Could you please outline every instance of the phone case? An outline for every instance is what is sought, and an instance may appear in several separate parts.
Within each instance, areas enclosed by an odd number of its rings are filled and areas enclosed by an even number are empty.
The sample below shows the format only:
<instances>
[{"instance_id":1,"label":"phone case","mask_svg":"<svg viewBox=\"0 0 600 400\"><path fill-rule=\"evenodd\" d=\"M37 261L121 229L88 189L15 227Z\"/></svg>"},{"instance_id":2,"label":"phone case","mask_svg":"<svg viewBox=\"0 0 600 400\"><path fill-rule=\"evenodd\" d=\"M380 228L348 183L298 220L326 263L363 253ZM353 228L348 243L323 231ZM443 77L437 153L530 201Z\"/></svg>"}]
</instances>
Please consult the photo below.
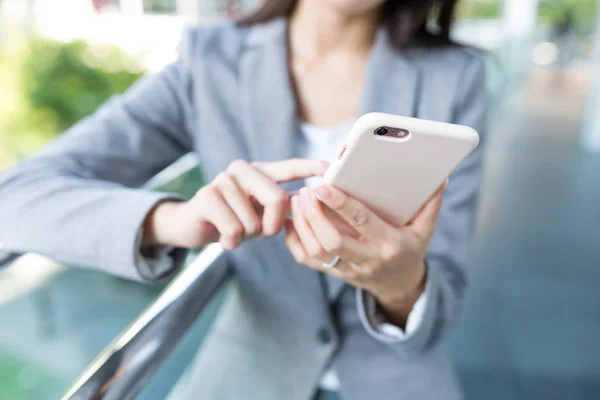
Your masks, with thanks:
<instances>
[{"instance_id":1,"label":"phone case","mask_svg":"<svg viewBox=\"0 0 600 400\"><path fill-rule=\"evenodd\" d=\"M367 205L381 216L398 225L406 224L435 192L443 182L477 146L479 142L479 135L475 130L469 127L381 113L368 113L359 118L353 127L337 158L328 169L323 179L323 183L330 183ZM375 131L381 127L399 128L408 132L406 137L401 138L375 135Z\"/></svg>"}]
</instances>

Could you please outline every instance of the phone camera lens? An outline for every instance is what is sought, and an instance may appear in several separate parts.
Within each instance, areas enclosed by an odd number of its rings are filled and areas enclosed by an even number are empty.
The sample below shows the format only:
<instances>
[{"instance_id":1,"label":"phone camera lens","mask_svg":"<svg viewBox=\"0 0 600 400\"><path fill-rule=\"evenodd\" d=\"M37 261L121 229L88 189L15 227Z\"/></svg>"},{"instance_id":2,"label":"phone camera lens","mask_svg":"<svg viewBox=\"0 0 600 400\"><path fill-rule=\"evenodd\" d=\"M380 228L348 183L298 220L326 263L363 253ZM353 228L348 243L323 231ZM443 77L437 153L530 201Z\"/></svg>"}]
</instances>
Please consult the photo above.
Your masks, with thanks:
<instances>
[{"instance_id":1,"label":"phone camera lens","mask_svg":"<svg viewBox=\"0 0 600 400\"><path fill-rule=\"evenodd\" d=\"M379 127L375 132L376 135L383 136L387 134L389 132L387 128L383 127Z\"/></svg>"}]
</instances>

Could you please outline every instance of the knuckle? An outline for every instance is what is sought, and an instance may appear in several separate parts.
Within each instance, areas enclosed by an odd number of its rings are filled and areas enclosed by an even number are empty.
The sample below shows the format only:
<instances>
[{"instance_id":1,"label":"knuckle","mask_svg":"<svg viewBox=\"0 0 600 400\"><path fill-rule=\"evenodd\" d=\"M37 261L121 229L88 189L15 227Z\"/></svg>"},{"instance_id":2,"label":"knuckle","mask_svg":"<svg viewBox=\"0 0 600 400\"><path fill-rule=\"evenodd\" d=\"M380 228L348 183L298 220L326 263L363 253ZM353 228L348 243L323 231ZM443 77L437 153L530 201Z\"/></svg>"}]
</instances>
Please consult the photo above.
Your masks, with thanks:
<instances>
[{"instance_id":1,"label":"knuckle","mask_svg":"<svg viewBox=\"0 0 600 400\"><path fill-rule=\"evenodd\" d=\"M401 247L397 244L393 244L391 245L386 245L382 246L381 251L381 257L384 261L388 262L397 259L401 252Z\"/></svg>"},{"instance_id":2,"label":"knuckle","mask_svg":"<svg viewBox=\"0 0 600 400\"><path fill-rule=\"evenodd\" d=\"M215 197L219 195L217 187L213 184L211 185L209 185L204 188L199 190L198 195L203 194L207 197Z\"/></svg>"},{"instance_id":3,"label":"knuckle","mask_svg":"<svg viewBox=\"0 0 600 400\"><path fill-rule=\"evenodd\" d=\"M342 240L341 236L337 235L333 235L328 239L327 249L326 249L328 252L336 254L339 253L342 248Z\"/></svg>"},{"instance_id":4,"label":"knuckle","mask_svg":"<svg viewBox=\"0 0 600 400\"><path fill-rule=\"evenodd\" d=\"M352 226L357 227L364 225L368 222L368 214L365 209L357 208L353 208L350 212L350 221Z\"/></svg>"},{"instance_id":5,"label":"knuckle","mask_svg":"<svg viewBox=\"0 0 600 400\"><path fill-rule=\"evenodd\" d=\"M232 182L232 178L230 174L226 172L220 172L215 178L215 182L218 184L225 184L230 183Z\"/></svg>"},{"instance_id":6,"label":"knuckle","mask_svg":"<svg viewBox=\"0 0 600 400\"><path fill-rule=\"evenodd\" d=\"M249 235L256 235L260 233L261 231L261 225L259 221L251 221L248 225L246 234L247 233Z\"/></svg>"},{"instance_id":7,"label":"knuckle","mask_svg":"<svg viewBox=\"0 0 600 400\"><path fill-rule=\"evenodd\" d=\"M386 242L382 243L380 248L381 256L382 261L392 261L398 258L402 252L403 245L402 245L401 241L397 240L392 242Z\"/></svg>"},{"instance_id":8,"label":"knuckle","mask_svg":"<svg viewBox=\"0 0 600 400\"><path fill-rule=\"evenodd\" d=\"M334 210L338 211L342 211L348 207L348 198L347 196L339 192L331 198L331 206Z\"/></svg>"},{"instance_id":9,"label":"knuckle","mask_svg":"<svg viewBox=\"0 0 600 400\"><path fill-rule=\"evenodd\" d=\"M220 240L220 242L219 242L223 248L227 250L231 250L235 249L235 245L229 241L227 240Z\"/></svg>"},{"instance_id":10,"label":"knuckle","mask_svg":"<svg viewBox=\"0 0 600 400\"><path fill-rule=\"evenodd\" d=\"M228 250L232 250L236 248L240 245L241 242L238 237L232 237L222 234L220 238L219 237L219 242L223 248Z\"/></svg>"},{"instance_id":11,"label":"knuckle","mask_svg":"<svg viewBox=\"0 0 600 400\"><path fill-rule=\"evenodd\" d=\"M325 257L325 251L321 248L316 246L311 248L308 251L310 256L319 260L323 260Z\"/></svg>"},{"instance_id":12,"label":"knuckle","mask_svg":"<svg viewBox=\"0 0 600 400\"><path fill-rule=\"evenodd\" d=\"M227 171L232 172L240 171L247 167L248 167L248 162L244 160L240 159L235 159L237 160L232 161L229 166L228 165Z\"/></svg>"},{"instance_id":13,"label":"knuckle","mask_svg":"<svg viewBox=\"0 0 600 400\"><path fill-rule=\"evenodd\" d=\"M229 238L236 238L240 237L243 233L244 231L242 226L238 224L231 224L231 225L227 227L224 231L224 236L228 237Z\"/></svg>"},{"instance_id":14,"label":"knuckle","mask_svg":"<svg viewBox=\"0 0 600 400\"><path fill-rule=\"evenodd\" d=\"M276 207L280 207L286 205L288 201L288 197L285 191L281 190L276 190L273 194L269 200L269 205Z\"/></svg>"},{"instance_id":15,"label":"knuckle","mask_svg":"<svg viewBox=\"0 0 600 400\"><path fill-rule=\"evenodd\" d=\"M278 233L282 227L280 224L274 223L270 223L272 224L268 224L263 227L263 230L265 234L270 236Z\"/></svg>"},{"instance_id":16,"label":"knuckle","mask_svg":"<svg viewBox=\"0 0 600 400\"><path fill-rule=\"evenodd\" d=\"M295 261L301 264L307 264L309 259L308 255L306 253L302 252L297 252L294 256Z\"/></svg>"}]
</instances>

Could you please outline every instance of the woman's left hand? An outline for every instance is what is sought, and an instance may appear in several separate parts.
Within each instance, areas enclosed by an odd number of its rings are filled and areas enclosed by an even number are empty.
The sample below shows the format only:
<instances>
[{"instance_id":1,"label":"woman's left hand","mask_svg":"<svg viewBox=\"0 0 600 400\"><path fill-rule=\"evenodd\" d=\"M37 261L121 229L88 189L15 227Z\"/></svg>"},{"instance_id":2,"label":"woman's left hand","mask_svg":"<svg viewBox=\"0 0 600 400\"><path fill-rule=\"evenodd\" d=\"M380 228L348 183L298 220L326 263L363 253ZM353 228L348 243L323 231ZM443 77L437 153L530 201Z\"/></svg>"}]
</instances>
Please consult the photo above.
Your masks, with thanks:
<instances>
[{"instance_id":1,"label":"woman's left hand","mask_svg":"<svg viewBox=\"0 0 600 400\"><path fill-rule=\"evenodd\" d=\"M415 302L423 292L426 278L425 255L430 240L434 233L443 197L445 182L411 221L403 226L395 226L387 222L359 201L331 185L321 186L314 190L303 188L298 195L292 197L292 219L286 222L286 243L296 261L312 268L332 275L371 293L393 323L403 328ZM333 210L345 223L352 227L357 235L352 235L337 222L328 216ZM331 268L324 267L338 256L340 260ZM323 205L331 209L326 212Z\"/></svg>"}]
</instances>

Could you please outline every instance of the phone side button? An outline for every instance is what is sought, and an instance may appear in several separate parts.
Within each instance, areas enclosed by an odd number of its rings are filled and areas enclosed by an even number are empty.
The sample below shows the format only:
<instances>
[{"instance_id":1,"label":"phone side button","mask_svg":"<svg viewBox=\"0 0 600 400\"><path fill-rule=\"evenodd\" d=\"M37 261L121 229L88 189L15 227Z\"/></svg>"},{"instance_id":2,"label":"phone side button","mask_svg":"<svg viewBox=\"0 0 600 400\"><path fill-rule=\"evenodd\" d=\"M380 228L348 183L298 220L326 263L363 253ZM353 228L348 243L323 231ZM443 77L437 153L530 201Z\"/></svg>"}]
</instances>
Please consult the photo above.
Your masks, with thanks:
<instances>
[{"instance_id":1,"label":"phone side button","mask_svg":"<svg viewBox=\"0 0 600 400\"><path fill-rule=\"evenodd\" d=\"M346 144L344 144L341 149L337 157L338 160L340 160L345 152L347 147Z\"/></svg>"}]
</instances>

